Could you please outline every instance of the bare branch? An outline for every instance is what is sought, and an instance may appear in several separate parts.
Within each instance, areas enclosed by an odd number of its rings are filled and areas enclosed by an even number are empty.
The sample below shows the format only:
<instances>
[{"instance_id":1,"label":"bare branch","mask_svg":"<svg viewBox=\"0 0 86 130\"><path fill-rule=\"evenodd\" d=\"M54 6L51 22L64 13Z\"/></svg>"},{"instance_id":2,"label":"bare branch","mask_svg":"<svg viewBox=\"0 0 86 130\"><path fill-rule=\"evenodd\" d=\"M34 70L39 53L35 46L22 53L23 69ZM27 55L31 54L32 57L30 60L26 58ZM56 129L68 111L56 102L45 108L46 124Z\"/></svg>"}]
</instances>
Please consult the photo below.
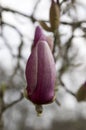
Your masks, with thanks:
<instances>
[{"instance_id":1,"label":"bare branch","mask_svg":"<svg viewBox=\"0 0 86 130\"><path fill-rule=\"evenodd\" d=\"M82 21L73 22L69 22L61 21L61 24L68 25L76 27L80 27L82 23L86 23L86 20L82 20Z\"/></svg>"},{"instance_id":2,"label":"bare branch","mask_svg":"<svg viewBox=\"0 0 86 130\"><path fill-rule=\"evenodd\" d=\"M33 14L30 16L21 12L18 11L10 8L4 7L2 7L2 10L8 12L15 13L13 14L18 14L27 18L30 18L32 21L33 22L37 21L37 19L33 17Z\"/></svg>"},{"instance_id":3,"label":"bare branch","mask_svg":"<svg viewBox=\"0 0 86 130\"><path fill-rule=\"evenodd\" d=\"M59 101L56 99L55 98L55 102L59 107L61 105Z\"/></svg>"},{"instance_id":4,"label":"bare branch","mask_svg":"<svg viewBox=\"0 0 86 130\"><path fill-rule=\"evenodd\" d=\"M18 28L13 25L6 22L2 21L2 25L6 25L16 30L17 33L22 37L23 36L21 32L20 32Z\"/></svg>"},{"instance_id":5,"label":"bare branch","mask_svg":"<svg viewBox=\"0 0 86 130\"><path fill-rule=\"evenodd\" d=\"M66 91L67 92L71 94L72 96L76 97L76 94L75 94L67 88L63 82L62 81L61 79L60 82L62 86Z\"/></svg>"},{"instance_id":6,"label":"bare branch","mask_svg":"<svg viewBox=\"0 0 86 130\"><path fill-rule=\"evenodd\" d=\"M15 101L14 101L11 103L5 106L4 107L2 112L6 111L6 110L19 102L23 99L23 93L21 91L20 96L20 98Z\"/></svg>"}]
</instances>

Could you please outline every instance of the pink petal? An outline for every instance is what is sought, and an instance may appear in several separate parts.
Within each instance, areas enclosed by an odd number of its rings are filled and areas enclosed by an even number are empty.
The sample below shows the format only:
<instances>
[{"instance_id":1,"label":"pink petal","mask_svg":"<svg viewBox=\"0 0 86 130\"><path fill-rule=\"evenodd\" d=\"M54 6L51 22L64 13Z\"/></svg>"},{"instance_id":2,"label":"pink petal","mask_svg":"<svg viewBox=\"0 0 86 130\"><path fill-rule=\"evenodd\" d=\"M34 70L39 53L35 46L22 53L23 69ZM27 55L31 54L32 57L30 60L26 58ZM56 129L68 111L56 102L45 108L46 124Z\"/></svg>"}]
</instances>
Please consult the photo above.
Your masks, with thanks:
<instances>
[{"instance_id":1,"label":"pink petal","mask_svg":"<svg viewBox=\"0 0 86 130\"><path fill-rule=\"evenodd\" d=\"M37 82L37 86L31 98L32 101L37 104L44 104L48 103L52 101L54 96L54 90L56 75L55 65L53 57L50 49L47 42L43 41L42 41L38 43L38 73L37 78L38 76Z\"/></svg>"},{"instance_id":2,"label":"pink petal","mask_svg":"<svg viewBox=\"0 0 86 130\"><path fill-rule=\"evenodd\" d=\"M28 84L27 88L29 93L32 94L33 91L35 90L37 82L37 73L38 61L37 52L37 48L35 47L32 51L32 52L27 62L26 67L26 71L25 72L26 74L27 86Z\"/></svg>"},{"instance_id":3,"label":"pink petal","mask_svg":"<svg viewBox=\"0 0 86 130\"><path fill-rule=\"evenodd\" d=\"M53 50L53 37L51 36L47 36L46 38L46 42L47 41L49 46L52 52Z\"/></svg>"}]
</instances>

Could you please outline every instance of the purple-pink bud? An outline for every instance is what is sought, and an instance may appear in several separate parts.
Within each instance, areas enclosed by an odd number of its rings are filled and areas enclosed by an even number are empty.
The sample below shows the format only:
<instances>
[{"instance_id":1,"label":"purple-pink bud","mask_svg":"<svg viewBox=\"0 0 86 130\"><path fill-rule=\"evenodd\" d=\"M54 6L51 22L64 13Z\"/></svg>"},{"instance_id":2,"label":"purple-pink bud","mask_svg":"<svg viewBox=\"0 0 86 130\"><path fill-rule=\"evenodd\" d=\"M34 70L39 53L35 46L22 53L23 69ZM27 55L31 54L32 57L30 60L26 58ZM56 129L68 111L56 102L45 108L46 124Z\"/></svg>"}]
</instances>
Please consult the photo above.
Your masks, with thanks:
<instances>
[{"instance_id":1,"label":"purple-pink bud","mask_svg":"<svg viewBox=\"0 0 86 130\"><path fill-rule=\"evenodd\" d=\"M49 103L53 101L55 94L54 90L55 86L56 74L55 64L52 53L49 46L45 36L44 35L39 27L36 28L36 29L34 41L34 45L35 45L32 50L31 54L27 62L26 69L25 75L26 73L27 86L26 90L27 90L28 99L32 101L34 103L40 105Z\"/></svg>"}]
</instances>

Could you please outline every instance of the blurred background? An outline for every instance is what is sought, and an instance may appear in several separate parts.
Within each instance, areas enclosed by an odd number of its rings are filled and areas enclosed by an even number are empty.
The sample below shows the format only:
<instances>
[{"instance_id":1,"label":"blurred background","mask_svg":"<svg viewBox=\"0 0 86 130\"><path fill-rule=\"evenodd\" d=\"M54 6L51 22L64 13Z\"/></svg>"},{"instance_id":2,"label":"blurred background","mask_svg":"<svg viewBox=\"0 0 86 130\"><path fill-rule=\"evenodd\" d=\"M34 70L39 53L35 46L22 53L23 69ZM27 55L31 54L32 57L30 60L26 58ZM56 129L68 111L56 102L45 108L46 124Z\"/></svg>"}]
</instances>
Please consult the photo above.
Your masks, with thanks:
<instances>
[{"instance_id":1,"label":"blurred background","mask_svg":"<svg viewBox=\"0 0 86 130\"><path fill-rule=\"evenodd\" d=\"M43 129L55 130L59 129L64 130L86 130L86 102L82 101L83 102L78 102L74 96L80 87L86 80L86 0L59 0L60 6L60 24L58 30L58 44L55 46L54 55L56 61L57 77L57 82L62 79L62 85L61 82L58 86L58 90L56 95L58 100L61 105L60 106L55 102L51 104L43 106L44 110L41 117L37 117L34 106L31 102L23 98L22 92L26 86L25 73L25 68L27 60L31 52L31 48L33 41L35 29L38 24L39 26L39 20L42 20L49 24L49 11L51 0L0 0L0 130L29 130L27 129L36 130L45 130ZM53 33L47 32L43 30L48 37L49 35L53 37Z\"/></svg>"}]
</instances>

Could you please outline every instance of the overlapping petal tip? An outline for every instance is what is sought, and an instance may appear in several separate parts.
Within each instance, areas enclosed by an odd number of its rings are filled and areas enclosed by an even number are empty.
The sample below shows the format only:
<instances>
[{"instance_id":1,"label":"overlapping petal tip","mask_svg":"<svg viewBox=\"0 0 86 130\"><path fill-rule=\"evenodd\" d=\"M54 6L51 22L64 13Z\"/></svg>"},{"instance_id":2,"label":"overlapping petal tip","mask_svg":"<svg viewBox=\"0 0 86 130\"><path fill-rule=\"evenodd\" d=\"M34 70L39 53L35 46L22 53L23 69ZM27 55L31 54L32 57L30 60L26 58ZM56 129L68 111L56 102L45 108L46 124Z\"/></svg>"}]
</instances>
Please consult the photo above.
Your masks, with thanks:
<instances>
[{"instance_id":1,"label":"overlapping petal tip","mask_svg":"<svg viewBox=\"0 0 86 130\"><path fill-rule=\"evenodd\" d=\"M51 36L45 36L43 33L42 29L38 26L36 28L34 40L33 47L34 48L39 41L46 41L48 44L52 52L53 48L53 37Z\"/></svg>"},{"instance_id":2,"label":"overlapping petal tip","mask_svg":"<svg viewBox=\"0 0 86 130\"><path fill-rule=\"evenodd\" d=\"M36 28L34 40L34 46L37 44L39 40L46 40L46 38L42 31L42 30L38 25Z\"/></svg>"}]
</instances>

